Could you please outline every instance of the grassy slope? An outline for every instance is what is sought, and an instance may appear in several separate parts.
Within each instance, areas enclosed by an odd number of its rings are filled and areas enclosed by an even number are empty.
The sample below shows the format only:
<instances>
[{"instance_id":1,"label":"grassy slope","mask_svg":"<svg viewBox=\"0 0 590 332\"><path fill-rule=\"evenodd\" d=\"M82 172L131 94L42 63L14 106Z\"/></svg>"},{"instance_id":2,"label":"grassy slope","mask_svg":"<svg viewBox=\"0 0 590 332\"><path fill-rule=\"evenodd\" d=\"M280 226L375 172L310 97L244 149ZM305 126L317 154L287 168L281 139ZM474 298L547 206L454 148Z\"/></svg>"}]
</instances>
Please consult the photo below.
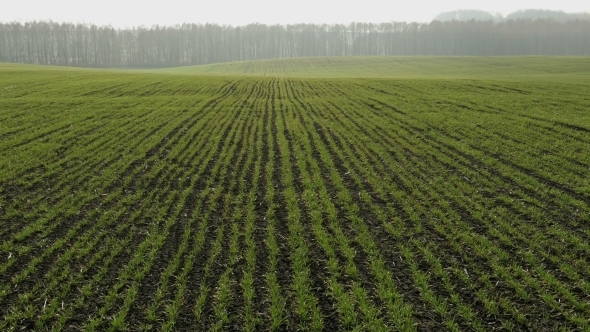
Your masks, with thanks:
<instances>
[{"instance_id":1,"label":"grassy slope","mask_svg":"<svg viewBox=\"0 0 590 332\"><path fill-rule=\"evenodd\" d=\"M67 72L71 75L96 77L96 75L123 74L155 74L209 76L257 77L308 78L383 78L406 79L472 79L483 80L487 79L512 81L531 80L545 80L569 82L582 81L590 81L590 57L544 57L528 56L526 57L317 57L244 61L149 70L94 69L0 63L0 72L4 75L16 72L42 72L46 75L60 75Z\"/></svg>"},{"instance_id":2,"label":"grassy slope","mask_svg":"<svg viewBox=\"0 0 590 332\"><path fill-rule=\"evenodd\" d=\"M321 78L359 78L363 77L382 78L456 79L460 78L475 79L503 79L507 80L536 79L549 79L586 80L590 79L590 58L582 57L315 57L311 58L278 59L236 62L164 69L155 71L160 73L183 74L242 76L297 77L306 78L312 77Z\"/></svg>"}]
</instances>

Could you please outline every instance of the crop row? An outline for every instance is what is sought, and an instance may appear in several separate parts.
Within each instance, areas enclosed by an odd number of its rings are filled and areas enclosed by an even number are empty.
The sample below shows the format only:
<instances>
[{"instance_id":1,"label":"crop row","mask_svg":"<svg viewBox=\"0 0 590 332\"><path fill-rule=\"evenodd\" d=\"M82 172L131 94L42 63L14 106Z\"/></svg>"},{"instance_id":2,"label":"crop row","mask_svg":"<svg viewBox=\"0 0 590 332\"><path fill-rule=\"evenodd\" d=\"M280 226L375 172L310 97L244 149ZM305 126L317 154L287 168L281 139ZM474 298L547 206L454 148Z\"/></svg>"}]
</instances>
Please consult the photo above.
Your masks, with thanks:
<instances>
[{"instance_id":1,"label":"crop row","mask_svg":"<svg viewBox=\"0 0 590 332\"><path fill-rule=\"evenodd\" d=\"M26 90L9 90L1 101L0 151L2 167L0 174L0 295L1 329L170 330L393 330L585 329L589 327L590 219L588 124L580 113L589 106L582 86L536 83L523 87L515 82L357 80L261 78L201 78L138 74L104 74L88 77L65 73L44 76Z\"/></svg>"}]
</instances>

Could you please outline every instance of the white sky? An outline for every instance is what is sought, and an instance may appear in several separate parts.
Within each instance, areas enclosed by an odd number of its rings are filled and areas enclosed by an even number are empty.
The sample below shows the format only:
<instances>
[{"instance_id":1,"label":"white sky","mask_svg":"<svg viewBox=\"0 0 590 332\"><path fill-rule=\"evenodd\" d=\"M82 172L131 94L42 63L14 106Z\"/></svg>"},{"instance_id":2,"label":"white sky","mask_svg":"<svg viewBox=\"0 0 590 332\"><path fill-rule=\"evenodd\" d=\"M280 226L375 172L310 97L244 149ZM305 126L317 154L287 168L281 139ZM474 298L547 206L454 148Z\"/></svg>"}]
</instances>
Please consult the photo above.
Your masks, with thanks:
<instances>
[{"instance_id":1,"label":"white sky","mask_svg":"<svg viewBox=\"0 0 590 332\"><path fill-rule=\"evenodd\" d=\"M543 9L562 10L566 12L590 12L590 1L586 0L489 0L485 1L475 0L311 0L192 0L164 0L158 1L138 0L0 0L0 22L43 20L51 20L59 22L110 24L116 27L149 26L154 24L167 25L186 23L212 23L238 25L243 25L256 22L269 24L310 23L329 23L371 22L410 21L429 22L440 12L462 9L478 9L505 14L521 9Z\"/></svg>"}]
</instances>

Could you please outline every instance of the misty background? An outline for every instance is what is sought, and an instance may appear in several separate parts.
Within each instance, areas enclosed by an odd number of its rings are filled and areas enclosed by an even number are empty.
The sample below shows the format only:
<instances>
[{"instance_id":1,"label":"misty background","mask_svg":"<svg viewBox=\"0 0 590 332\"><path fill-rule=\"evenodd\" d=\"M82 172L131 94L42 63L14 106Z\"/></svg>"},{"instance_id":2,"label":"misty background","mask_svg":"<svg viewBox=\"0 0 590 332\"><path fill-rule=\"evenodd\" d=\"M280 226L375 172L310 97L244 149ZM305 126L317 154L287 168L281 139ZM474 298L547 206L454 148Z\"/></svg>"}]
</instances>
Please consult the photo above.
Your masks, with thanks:
<instances>
[{"instance_id":1,"label":"misty background","mask_svg":"<svg viewBox=\"0 0 590 332\"><path fill-rule=\"evenodd\" d=\"M347 24L351 22L379 23L384 22L412 22L429 23L440 13L461 9L479 9L492 13L499 13L504 16L525 8L541 8L555 11L562 10L569 13L590 12L590 2L581 0L449 0L442 1L428 0L401 1L397 0L222 0L209 1L187 0L144 1L136 0L112 0L90 1L68 0L29 0L25 1L5 1L0 8L0 22L16 22L48 21L95 24L101 26L111 25L115 28L150 27L157 24L167 26L185 23L209 23L222 25L243 26L253 23L291 25L302 23L325 24Z\"/></svg>"},{"instance_id":2,"label":"misty background","mask_svg":"<svg viewBox=\"0 0 590 332\"><path fill-rule=\"evenodd\" d=\"M543 10L523 10L505 15L479 10L459 10L440 13L430 23L410 22L329 24L251 24L240 26L213 24L189 24L162 26L116 28L112 26L81 23L60 23L51 21L10 22L0 23L0 61L35 64L116 68L154 68L204 64L233 61L310 56L376 56L399 55L476 56L519 55L553 55L590 56L590 14Z\"/></svg>"}]
</instances>

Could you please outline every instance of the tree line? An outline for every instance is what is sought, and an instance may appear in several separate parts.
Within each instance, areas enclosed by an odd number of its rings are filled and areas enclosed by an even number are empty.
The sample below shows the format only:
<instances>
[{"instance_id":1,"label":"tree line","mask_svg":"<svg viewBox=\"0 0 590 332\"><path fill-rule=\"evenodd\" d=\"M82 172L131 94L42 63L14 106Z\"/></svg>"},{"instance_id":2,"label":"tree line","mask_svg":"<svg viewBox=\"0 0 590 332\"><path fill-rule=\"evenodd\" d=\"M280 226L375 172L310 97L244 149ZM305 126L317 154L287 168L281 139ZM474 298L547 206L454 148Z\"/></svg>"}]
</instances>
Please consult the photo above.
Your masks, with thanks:
<instances>
[{"instance_id":1,"label":"tree line","mask_svg":"<svg viewBox=\"0 0 590 332\"><path fill-rule=\"evenodd\" d=\"M564 22L548 19L519 19L495 23L491 21L433 21L429 23L419 23L395 22L376 24L371 23L278 25L252 24L244 26L232 26L212 24L190 24L116 29L111 26L98 26L90 24L59 23L50 21L0 23L0 62L91 67L126 68L147 68L181 66L245 60L311 56L434 55L443 56L552 55L585 56L590 55L590 20L571 20Z\"/></svg>"}]
</instances>

